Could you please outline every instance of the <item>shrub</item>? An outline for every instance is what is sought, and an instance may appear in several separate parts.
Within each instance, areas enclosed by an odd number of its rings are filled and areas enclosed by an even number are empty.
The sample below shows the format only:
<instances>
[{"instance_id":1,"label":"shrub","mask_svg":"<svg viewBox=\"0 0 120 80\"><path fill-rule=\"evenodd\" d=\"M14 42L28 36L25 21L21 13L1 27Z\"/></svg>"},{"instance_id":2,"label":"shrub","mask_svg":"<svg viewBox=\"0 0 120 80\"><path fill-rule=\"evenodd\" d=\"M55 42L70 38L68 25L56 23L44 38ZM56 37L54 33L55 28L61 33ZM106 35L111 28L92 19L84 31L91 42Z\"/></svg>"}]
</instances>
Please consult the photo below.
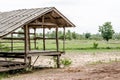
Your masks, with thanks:
<instances>
[{"instance_id":1,"label":"shrub","mask_svg":"<svg viewBox=\"0 0 120 80\"><path fill-rule=\"evenodd\" d=\"M111 47L106 47L106 49L111 49Z\"/></svg>"},{"instance_id":2,"label":"shrub","mask_svg":"<svg viewBox=\"0 0 120 80\"><path fill-rule=\"evenodd\" d=\"M71 59L65 58L64 59L60 59L60 65L62 65L62 67L67 67L71 65L72 63ZM56 62L57 64L57 58L55 57L53 57L53 60L55 64L54 63L54 67L57 67Z\"/></svg>"},{"instance_id":3,"label":"shrub","mask_svg":"<svg viewBox=\"0 0 120 80\"><path fill-rule=\"evenodd\" d=\"M72 63L71 59L65 58L66 59L61 59L61 65L63 65L65 67L70 66Z\"/></svg>"},{"instance_id":4,"label":"shrub","mask_svg":"<svg viewBox=\"0 0 120 80\"><path fill-rule=\"evenodd\" d=\"M98 43L94 42L93 44L93 48L96 49L97 49L98 45Z\"/></svg>"}]
</instances>

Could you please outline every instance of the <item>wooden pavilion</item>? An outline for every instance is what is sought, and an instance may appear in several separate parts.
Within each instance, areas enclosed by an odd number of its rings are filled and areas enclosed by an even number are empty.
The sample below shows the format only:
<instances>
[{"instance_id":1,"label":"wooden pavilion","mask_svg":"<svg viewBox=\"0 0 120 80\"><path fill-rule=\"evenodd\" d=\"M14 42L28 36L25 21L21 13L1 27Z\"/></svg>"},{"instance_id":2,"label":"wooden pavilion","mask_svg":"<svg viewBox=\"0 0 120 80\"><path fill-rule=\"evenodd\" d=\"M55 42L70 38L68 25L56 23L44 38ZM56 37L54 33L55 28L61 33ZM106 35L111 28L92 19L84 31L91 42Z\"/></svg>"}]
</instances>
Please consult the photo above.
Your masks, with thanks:
<instances>
[{"instance_id":1,"label":"wooden pavilion","mask_svg":"<svg viewBox=\"0 0 120 80\"><path fill-rule=\"evenodd\" d=\"M41 55L44 56L56 56L57 58L57 67L60 67L59 63L59 59L62 53L65 53L65 28L70 27L74 27L75 25L71 22L62 14L54 7L46 7L44 8L25 9L17 10L6 12L0 12L0 42L1 44L5 44L10 43L9 51L3 51L1 47L0 56L2 58L6 58L4 59L0 59L0 71L2 71L18 69L29 67L31 64L31 57L35 55L39 56L37 58ZM46 45L45 43L47 39L54 39L56 42L56 50L52 51L50 50L46 50ZM59 49L59 45L58 30L59 28L63 28L64 38L62 39L63 41L63 49L61 52ZM31 40L33 41L35 49L36 47L37 41L35 40L42 40L43 44L43 50L32 50L31 47ZM55 33L56 37L54 38L49 38L45 37L45 33L46 29L50 29L53 28L55 29ZM23 41L24 45L24 50L19 51L15 50L14 49L14 43L19 43L19 41ZM42 30L43 36L36 36L36 29L40 29ZM20 59L24 60L22 62L16 61L10 61L12 60L8 58ZM12 35L17 35L19 34L24 36L22 37L15 37ZM23 31L24 32L19 32L18 29L22 29ZM32 28L33 32L30 31ZM32 34L32 38L31 36Z\"/></svg>"}]
</instances>

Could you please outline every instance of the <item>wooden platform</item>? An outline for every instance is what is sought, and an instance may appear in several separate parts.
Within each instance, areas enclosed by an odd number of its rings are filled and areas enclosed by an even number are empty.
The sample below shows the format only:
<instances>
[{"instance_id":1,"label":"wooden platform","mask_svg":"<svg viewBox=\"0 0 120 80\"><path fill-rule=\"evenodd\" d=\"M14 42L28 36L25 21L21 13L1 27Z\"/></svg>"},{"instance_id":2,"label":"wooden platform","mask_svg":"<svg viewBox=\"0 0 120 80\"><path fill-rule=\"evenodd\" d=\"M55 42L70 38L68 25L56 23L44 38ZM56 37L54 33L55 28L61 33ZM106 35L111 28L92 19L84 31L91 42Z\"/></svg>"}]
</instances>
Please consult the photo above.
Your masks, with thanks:
<instances>
[{"instance_id":1,"label":"wooden platform","mask_svg":"<svg viewBox=\"0 0 120 80\"><path fill-rule=\"evenodd\" d=\"M36 50L32 50L28 52L28 56L34 56L38 55L45 56L55 56L63 54L65 52L57 51L40 51ZM21 51L19 52L0 52L0 57L11 58L24 58L25 52Z\"/></svg>"},{"instance_id":2,"label":"wooden platform","mask_svg":"<svg viewBox=\"0 0 120 80\"><path fill-rule=\"evenodd\" d=\"M26 67L25 63L21 62L13 61L2 61L1 59L0 64L0 72L7 71L11 70L22 69Z\"/></svg>"},{"instance_id":3,"label":"wooden platform","mask_svg":"<svg viewBox=\"0 0 120 80\"><path fill-rule=\"evenodd\" d=\"M0 61L0 72L12 70L25 68L26 67L29 65L32 65L30 64L26 65L24 62L12 61L7 61L3 60L5 61L1 60ZM33 51L29 51L27 55L28 59L30 58L30 60L32 56L62 56L60 55L64 53L65 52L55 51L45 51L31 50ZM25 57L25 52L21 51L22 52L0 52L0 57L3 58L11 58L20 59L24 59Z\"/></svg>"},{"instance_id":4,"label":"wooden platform","mask_svg":"<svg viewBox=\"0 0 120 80\"><path fill-rule=\"evenodd\" d=\"M30 53L27 55L31 56L35 56L37 55L44 56L55 56L63 54L65 52L59 51L43 51L33 50L28 52Z\"/></svg>"},{"instance_id":5,"label":"wooden platform","mask_svg":"<svg viewBox=\"0 0 120 80\"><path fill-rule=\"evenodd\" d=\"M0 52L0 57L7 58L24 58L24 53L22 52Z\"/></svg>"}]
</instances>

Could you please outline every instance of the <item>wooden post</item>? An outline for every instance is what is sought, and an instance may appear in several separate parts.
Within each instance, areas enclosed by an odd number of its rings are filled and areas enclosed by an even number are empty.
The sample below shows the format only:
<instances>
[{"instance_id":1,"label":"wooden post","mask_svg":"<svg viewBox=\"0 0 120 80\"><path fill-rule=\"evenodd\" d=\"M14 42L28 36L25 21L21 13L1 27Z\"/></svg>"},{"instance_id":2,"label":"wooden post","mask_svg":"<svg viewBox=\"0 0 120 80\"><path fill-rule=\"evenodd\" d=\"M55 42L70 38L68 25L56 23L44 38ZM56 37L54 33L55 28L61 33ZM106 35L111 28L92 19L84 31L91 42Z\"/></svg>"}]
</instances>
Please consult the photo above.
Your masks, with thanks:
<instances>
[{"instance_id":1,"label":"wooden post","mask_svg":"<svg viewBox=\"0 0 120 80\"><path fill-rule=\"evenodd\" d=\"M65 33L65 27L63 27L63 52L65 52L65 36L66 38Z\"/></svg>"},{"instance_id":2,"label":"wooden post","mask_svg":"<svg viewBox=\"0 0 120 80\"><path fill-rule=\"evenodd\" d=\"M24 62L27 63L27 57L29 49L29 48L28 35L29 35L28 32L28 25L25 25L24 27L24 31L25 43L25 47L24 45L25 49L25 57Z\"/></svg>"},{"instance_id":3,"label":"wooden post","mask_svg":"<svg viewBox=\"0 0 120 80\"><path fill-rule=\"evenodd\" d=\"M28 57L27 58L29 62L28 61L28 66L30 69L32 60L30 56Z\"/></svg>"},{"instance_id":4,"label":"wooden post","mask_svg":"<svg viewBox=\"0 0 120 80\"><path fill-rule=\"evenodd\" d=\"M11 39L12 37L11 42L11 52L13 52L13 33L11 33Z\"/></svg>"},{"instance_id":5,"label":"wooden post","mask_svg":"<svg viewBox=\"0 0 120 80\"><path fill-rule=\"evenodd\" d=\"M1 40L0 38L0 45L2 45ZM0 46L0 51L2 51L2 48Z\"/></svg>"},{"instance_id":6,"label":"wooden post","mask_svg":"<svg viewBox=\"0 0 120 80\"><path fill-rule=\"evenodd\" d=\"M58 35L58 25L56 28L56 46L57 52L59 52L59 48ZM60 55L55 56L57 57L57 68L60 68Z\"/></svg>"},{"instance_id":7,"label":"wooden post","mask_svg":"<svg viewBox=\"0 0 120 80\"><path fill-rule=\"evenodd\" d=\"M45 47L46 49L45 44L45 29L43 23L44 25L44 15L42 18L42 22L43 34L43 50L46 50Z\"/></svg>"},{"instance_id":8,"label":"wooden post","mask_svg":"<svg viewBox=\"0 0 120 80\"><path fill-rule=\"evenodd\" d=\"M57 68L60 68L60 55L55 56L57 57Z\"/></svg>"},{"instance_id":9,"label":"wooden post","mask_svg":"<svg viewBox=\"0 0 120 80\"><path fill-rule=\"evenodd\" d=\"M43 28L43 49L44 51L46 47L45 46L45 28Z\"/></svg>"},{"instance_id":10,"label":"wooden post","mask_svg":"<svg viewBox=\"0 0 120 80\"><path fill-rule=\"evenodd\" d=\"M58 36L58 25L56 28L56 47L57 51L59 51L59 47Z\"/></svg>"},{"instance_id":11,"label":"wooden post","mask_svg":"<svg viewBox=\"0 0 120 80\"><path fill-rule=\"evenodd\" d=\"M36 28L34 28L34 47L36 50Z\"/></svg>"},{"instance_id":12,"label":"wooden post","mask_svg":"<svg viewBox=\"0 0 120 80\"><path fill-rule=\"evenodd\" d=\"M29 50L31 50L31 46L30 39L30 30L28 26L28 41L29 45L27 46L29 46Z\"/></svg>"}]
</instances>

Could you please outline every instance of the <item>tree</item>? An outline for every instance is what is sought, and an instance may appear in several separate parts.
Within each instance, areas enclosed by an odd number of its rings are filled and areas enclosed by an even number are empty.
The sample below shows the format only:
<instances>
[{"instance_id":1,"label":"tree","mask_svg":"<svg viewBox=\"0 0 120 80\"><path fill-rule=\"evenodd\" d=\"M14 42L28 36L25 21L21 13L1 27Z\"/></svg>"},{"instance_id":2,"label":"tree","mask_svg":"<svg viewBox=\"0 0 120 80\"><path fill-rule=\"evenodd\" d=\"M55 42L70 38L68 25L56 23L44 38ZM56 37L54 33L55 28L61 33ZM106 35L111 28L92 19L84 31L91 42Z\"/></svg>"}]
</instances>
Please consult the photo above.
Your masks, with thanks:
<instances>
[{"instance_id":1,"label":"tree","mask_svg":"<svg viewBox=\"0 0 120 80\"><path fill-rule=\"evenodd\" d=\"M109 41L110 38L111 40L114 33L114 31L112 27L111 22L106 22L101 26L99 26L99 33L100 31L103 38L104 39L107 41Z\"/></svg>"},{"instance_id":2,"label":"tree","mask_svg":"<svg viewBox=\"0 0 120 80\"><path fill-rule=\"evenodd\" d=\"M87 38L87 39L91 37L91 34L89 33L85 33L85 38Z\"/></svg>"},{"instance_id":3,"label":"tree","mask_svg":"<svg viewBox=\"0 0 120 80\"><path fill-rule=\"evenodd\" d=\"M70 30L68 30L66 34L66 39L71 40L72 40L72 34Z\"/></svg>"},{"instance_id":4,"label":"tree","mask_svg":"<svg viewBox=\"0 0 120 80\"><path fill-rule=\"evenodd\" d=\"M78 36L75 32L72 32L72 37L73 39L77 39L77 35Z\"/></svg>"}]
</instances>

